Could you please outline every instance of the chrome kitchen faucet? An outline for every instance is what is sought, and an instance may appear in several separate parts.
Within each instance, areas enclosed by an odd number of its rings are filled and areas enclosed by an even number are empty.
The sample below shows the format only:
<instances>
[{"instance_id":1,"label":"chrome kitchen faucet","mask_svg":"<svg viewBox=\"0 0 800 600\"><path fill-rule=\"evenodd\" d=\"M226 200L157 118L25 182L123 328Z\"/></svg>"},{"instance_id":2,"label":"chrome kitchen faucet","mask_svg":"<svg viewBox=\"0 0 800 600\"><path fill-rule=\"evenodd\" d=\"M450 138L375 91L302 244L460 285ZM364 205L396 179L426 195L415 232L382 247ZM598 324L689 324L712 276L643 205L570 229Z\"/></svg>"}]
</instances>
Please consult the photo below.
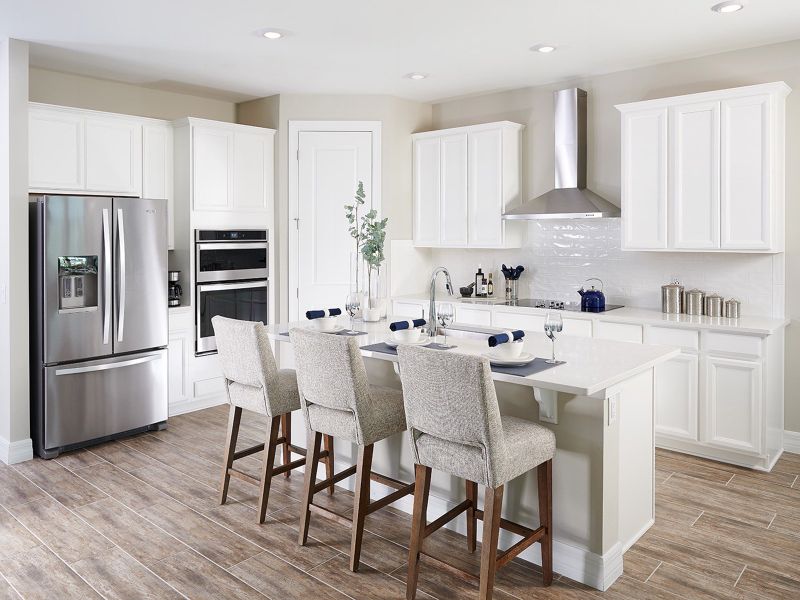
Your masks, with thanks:
<instances>
[{"instance_id":1,"label":"chrome kitchen faucet","mask_svg":"<svg viewBox=\"0 0 800 600\"><path fill-rule=\"evenodd\" d=\"M446 281L446 288L450 296L453 296L453 288L451 278L448 269L440 265L440 267L435 268L431 276L430 287L430 303L428 317L428 333L429 337L435 337L437 329L437 320L435 300L435 287L437 275L441 272L445 273Z\"/></svg>"}]
</instances>

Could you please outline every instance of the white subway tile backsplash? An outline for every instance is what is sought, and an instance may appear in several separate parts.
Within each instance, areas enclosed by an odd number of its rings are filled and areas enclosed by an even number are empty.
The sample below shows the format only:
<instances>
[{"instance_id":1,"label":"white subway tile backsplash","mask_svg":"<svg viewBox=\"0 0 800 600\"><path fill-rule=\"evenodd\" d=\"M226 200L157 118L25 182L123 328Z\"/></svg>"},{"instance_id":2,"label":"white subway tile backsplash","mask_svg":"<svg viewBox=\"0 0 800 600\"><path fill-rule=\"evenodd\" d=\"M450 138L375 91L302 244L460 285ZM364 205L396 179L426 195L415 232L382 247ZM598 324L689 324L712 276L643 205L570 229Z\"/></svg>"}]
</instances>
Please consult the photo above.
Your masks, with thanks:
<instances>
[{"instance_id":1,"label":"white subway tile backsplash","mask_svg":"<svg viewBox=\"0 0 800 600\"><path fill-rule=\"evenodd\" d=\"M576 301L578 297L576 291L588 277L598 277L604 281L607 302L660 310L660 286L677 277L687 289L697 288L736 298L742 302L742 312L751 315L769 315L781 312L783 299L776 294L783 281L783 255L657 252L623 252L620 247L620 219L596 219L561 221L532 221L528 224L527 243L518 250L489 250L437 249L432 251L433 262L447 266L458 286L471 282L479 262L487 273L493 271L498 295L502 292L500 265L524 265L526 269L520 281L520 297L550 298Z\"/></svg>"}]
</instances>

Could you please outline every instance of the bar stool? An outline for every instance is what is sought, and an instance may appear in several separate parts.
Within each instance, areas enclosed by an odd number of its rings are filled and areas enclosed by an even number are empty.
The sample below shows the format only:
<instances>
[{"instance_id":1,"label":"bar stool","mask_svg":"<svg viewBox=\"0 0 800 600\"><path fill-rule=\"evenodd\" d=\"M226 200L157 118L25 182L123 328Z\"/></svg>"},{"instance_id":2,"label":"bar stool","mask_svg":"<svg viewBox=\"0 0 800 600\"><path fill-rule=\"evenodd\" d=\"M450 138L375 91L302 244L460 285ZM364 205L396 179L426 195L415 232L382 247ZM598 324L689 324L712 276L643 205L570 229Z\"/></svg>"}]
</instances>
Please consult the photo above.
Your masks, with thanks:
<instances>
[{"instance_id":1,"label":"bar stool","mask_svg":"<svg viewBox=\"0 0 800 600\"><path fill-rule=\"evenodd\" d=\"M367 515L413 492L414 484L409 484L372 472L373 444L407 429L401 391L370 385L367 380L366 370L355 338L295 328L289 332L294 347L301 403L308 431L308 463L305 473L305 486L301 509L299 543L305 546L312 512L351 527L350 570L358 571L365 519ZM317 483L316 474L322 433L345 439L358 445L357 464ZM356 477L353 519L313 503L314 494L352 475ZM370 483L371 479L396 490L379 500L370 502Z\"/></svg>"},{"instance_id":2,"label":"bar stool","mask_svg":"<svg viewBox=\"0 0 800 600\"><path fill-rule=\"evenodd\" d=\"M533 543L541 543L543 580L546 587L552 583L552 460L555 450L555 436L550 430L530 421L500 414L488 360L478 357L402 345L398 349L400 369L410 442L415 463L416 486L409 551L407 598L414 599L416 591L421 556L450 571L464 572L445 560L426 554L423 540L462 512L466 512L468 550L475 551L477 518L483 520L479 597L486 600L492 597L495 573ZM533 529L500 518L504 484L533 468L537 468L540 527ZM432 468L466 480L466 500L431 523L427 523L427 508ZM524 538L503 553L497 547L500 527ZM477 509L477 484L484 486L484 511Z\"/></svg>"},{"instance_id":3,"label":"bar stool","mask_svg":"<svg viewBox=\"0 0 800 600\"><path fill-rule=\"evenodd\" d=\"M220 504L225 504L231 476L259 486L261 490L258 505L258 523L264 523L272 478L282 473L289 478L290 471L305 464L305 457L291 462L291 453L305 456L306 450L291 444L291 412L300 408L300 402L295 372L289 369L278 370L263 323L238 320L215 316L212 322L230 408L226 443L223 462ZM241 418L243 409L269 417L270 425L266 443L236 451ZM260 480L233 468L234 461L264 450L264 458ZM283 445L283 464L275 467L275 452L279 445ZM329 469L334 467L326 452L323 457L330 462ZM279 438L279 428L283 432Z\"/></svg>"}]
</instances>

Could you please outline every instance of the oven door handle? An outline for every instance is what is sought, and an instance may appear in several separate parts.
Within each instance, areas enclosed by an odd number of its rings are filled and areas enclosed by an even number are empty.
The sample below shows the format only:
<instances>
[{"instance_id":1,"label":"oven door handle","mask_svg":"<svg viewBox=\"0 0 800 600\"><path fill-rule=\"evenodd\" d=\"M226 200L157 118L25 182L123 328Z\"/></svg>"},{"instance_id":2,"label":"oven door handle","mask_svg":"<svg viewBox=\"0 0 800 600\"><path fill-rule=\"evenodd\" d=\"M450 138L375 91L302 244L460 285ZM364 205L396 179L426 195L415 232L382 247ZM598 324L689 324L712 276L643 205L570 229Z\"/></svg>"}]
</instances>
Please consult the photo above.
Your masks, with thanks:
<instances>
[{"instance_id":1,"label":"oven door handle","mask_svg":"<svg viewBox=\"0 0 800 600\"><path fill-rule=\"evenodd\" d=\"M236 282L212 284L202 284L197 286L198 292L217 291L235 289L249 289L263 287L267 287L269 281L265 280L260 281L242 282Z\"/></svg>"},{"instance_id":2,"label":"oven door handle","mask_svg":"<svg viewBox=\"0 0 800 600\"><path fill-rule=\"evenodd\" d=\"M201 242L197 242L198 251L209 250L225 250L248 249L268 249L268 242L264 241L265 242L252 242L248 243L240 242L205 243Z\"/></svg>"}]
</instances>

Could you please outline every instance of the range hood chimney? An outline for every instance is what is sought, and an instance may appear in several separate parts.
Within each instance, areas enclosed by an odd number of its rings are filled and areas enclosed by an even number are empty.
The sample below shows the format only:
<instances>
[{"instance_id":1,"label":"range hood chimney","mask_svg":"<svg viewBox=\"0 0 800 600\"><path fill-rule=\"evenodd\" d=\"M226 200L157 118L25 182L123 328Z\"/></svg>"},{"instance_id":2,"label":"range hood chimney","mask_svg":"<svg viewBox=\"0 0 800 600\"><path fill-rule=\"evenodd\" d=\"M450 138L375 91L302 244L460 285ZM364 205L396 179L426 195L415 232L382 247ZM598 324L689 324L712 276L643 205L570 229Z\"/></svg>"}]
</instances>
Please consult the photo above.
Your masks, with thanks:
<instances>
[{"instance_id":1,"label":"range hood chimney","mask_svg":"<svg viewBox=\"0 0 800 600\"><path fill-rule=\"evenodd\" d=\"M504 219L530 220L545 219L564 219L620 217L620 209L586 187L587 159L587 119L586 115L587 94L583 89L571 88L554 92L555 118L555 185L554 189L503 214Z\"/></svg>"}]
</instances>

